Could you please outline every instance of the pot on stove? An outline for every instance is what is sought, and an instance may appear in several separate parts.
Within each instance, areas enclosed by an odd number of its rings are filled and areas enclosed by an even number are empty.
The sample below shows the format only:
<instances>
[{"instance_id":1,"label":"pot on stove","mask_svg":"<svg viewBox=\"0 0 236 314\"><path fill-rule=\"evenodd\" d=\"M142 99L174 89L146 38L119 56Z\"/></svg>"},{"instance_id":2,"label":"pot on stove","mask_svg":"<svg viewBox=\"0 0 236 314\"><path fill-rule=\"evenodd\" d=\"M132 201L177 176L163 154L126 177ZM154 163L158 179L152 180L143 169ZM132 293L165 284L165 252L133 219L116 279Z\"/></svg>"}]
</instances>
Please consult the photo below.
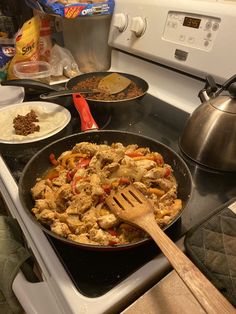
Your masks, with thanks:
<instances>
[{"instance_id":1,"label":"pot on stove","mask_svg":"<svg viewBox=\"0 0 236 314\"><path fill-rule=\"evenodd\" d=\"M188 157L205 166L222 171L236 171L236 75L235 75L225 82L219 90L214 80L211 76L207 76L204 89L200 91L198 95L202 102L200 106L196 108L190 116L185 126L179 142L180 148ZM224 91L224 95L221 93Z\"/></svg>"}]
</instances>

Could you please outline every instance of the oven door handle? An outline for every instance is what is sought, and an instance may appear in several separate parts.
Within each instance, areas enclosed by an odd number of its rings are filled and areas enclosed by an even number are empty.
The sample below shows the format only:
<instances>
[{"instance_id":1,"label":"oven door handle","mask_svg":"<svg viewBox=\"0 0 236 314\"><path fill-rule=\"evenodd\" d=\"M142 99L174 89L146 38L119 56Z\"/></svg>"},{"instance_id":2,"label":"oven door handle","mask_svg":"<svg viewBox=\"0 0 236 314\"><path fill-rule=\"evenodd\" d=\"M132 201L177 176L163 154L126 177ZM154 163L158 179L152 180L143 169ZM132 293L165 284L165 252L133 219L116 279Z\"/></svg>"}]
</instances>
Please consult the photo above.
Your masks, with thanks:
<instances>
[{"instance_id":1,"label":"oven door handle","mask_svg":"<svg viewBox=\"0 0 236 314\"><path fill-rule=\"evenodd\" d=\"M56 314L61 313L61 311L46 282L44 281L33 283L29 282L25 277L22 271L19 271L14 280L12 285L12 289L14 293L24 310L28 314L46 314L44 313Z\"/></svg>"}]
</instances>

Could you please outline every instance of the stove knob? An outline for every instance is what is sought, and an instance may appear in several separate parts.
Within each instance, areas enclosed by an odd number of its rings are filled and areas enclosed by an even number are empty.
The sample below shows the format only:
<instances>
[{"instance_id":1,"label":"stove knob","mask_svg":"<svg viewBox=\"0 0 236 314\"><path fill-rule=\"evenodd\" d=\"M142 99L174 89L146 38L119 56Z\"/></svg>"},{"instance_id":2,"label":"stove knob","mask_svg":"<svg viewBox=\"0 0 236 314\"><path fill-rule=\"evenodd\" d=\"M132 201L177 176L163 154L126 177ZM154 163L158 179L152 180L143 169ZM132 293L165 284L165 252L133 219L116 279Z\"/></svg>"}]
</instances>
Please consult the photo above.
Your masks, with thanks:
<instances>
[{"instance_id":1,"label":"stove knob","mask_svg":"<svg viewBox=\"0 0 236 314\"><path fill-rule=\"evenodd\" d=\"M144 33L146 29L146 19L144 19L140 17L133 17L131 21L131 31L135 33L134 34L138 37L141 37Z\"/></svg>"},{"instance_id":2,"label":"stove knob","mask_svg":"<svg viewBox=\"0 0 236 314\"><path fill-rule=\"evenodd\" d=\"M126 15L122 13L118 13L114 15L113 24L113 26L117 28L120 32L124 32L127 27L128 23L128 19Z\"/></svg>"}]
</instances>

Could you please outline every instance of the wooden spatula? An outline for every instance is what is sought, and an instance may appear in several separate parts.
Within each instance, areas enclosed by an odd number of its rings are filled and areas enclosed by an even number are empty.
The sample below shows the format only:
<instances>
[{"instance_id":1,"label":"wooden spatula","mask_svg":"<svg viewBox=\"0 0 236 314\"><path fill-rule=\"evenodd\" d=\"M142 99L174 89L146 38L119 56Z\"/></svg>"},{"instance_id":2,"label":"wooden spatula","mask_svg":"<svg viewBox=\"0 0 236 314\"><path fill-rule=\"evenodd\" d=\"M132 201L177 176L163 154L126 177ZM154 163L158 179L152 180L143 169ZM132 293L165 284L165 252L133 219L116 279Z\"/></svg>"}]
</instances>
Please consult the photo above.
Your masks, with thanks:
<instances>
[{"instance_id":1,"label":"wooden spatula","mask_svg":"<svg viewBox=\"0 0 236 314\"><path fill-rule=\"evenodd\" d=\"M180 277L195 297L204 310L208 313L213 313L217 314L222 313L235 313L235 309L227 300L211 283L177 246L172 241L157 224L153 212L153 205L145 197L141 192L136 189L133 185L131 185L118 192L112 194L106 198L106 203L114 214L123 220L139 227L146 231L154 240Z\"/></svg>"},{"instance_id":2,"label":"wooden spatula","mask_svg":"<svg viewBox=\"0 0 236 314\"><path fill-rule=\"evenodd\" d=\"M124 90L130 85L131 81L131 80L117 73L107 74L104 78L103 77L100 81L98 85L98 90L104 91L105 92L109 94L115 94L120 92Z\"/></svg>"}]
</instances>

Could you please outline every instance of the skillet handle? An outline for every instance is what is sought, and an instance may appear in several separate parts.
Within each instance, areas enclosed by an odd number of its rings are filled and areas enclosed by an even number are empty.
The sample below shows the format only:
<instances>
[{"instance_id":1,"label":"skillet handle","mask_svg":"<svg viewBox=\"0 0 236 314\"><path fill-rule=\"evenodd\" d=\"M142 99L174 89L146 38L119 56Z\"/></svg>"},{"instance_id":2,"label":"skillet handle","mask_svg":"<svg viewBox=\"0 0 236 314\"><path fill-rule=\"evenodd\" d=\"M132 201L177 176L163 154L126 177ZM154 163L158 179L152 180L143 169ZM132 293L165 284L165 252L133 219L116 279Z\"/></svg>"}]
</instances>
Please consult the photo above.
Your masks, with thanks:
<instances>
[{"instance_id":1,"label":"skillet handle","mask_svg":"<svg viewBox=\"0 0 236 314\"><path fill-rule=\"evenodd\" d=\"M74 104L80 116L81 122L81 131L86 131L94 129L99 129L99 128L94 119L92 115L89 107L87 102L80 94L76 93L77 94L73 94L73 98Z\"/></svg>"},{"instance_id":2,"label":"skillet handle","mask_svg":"<svg viewBox=\"0 0 236 314\"><path fill-rule=\"evenodd\" d=\"M38 81L29 79L16 79L12 80L6 80L1 82L1 85L4 86L18 86L26 88L30 88L36 91L43 91L41 90L50 91L57 91L63 89L61 86L51 85Z\"/></svg>"}]
</instances>

